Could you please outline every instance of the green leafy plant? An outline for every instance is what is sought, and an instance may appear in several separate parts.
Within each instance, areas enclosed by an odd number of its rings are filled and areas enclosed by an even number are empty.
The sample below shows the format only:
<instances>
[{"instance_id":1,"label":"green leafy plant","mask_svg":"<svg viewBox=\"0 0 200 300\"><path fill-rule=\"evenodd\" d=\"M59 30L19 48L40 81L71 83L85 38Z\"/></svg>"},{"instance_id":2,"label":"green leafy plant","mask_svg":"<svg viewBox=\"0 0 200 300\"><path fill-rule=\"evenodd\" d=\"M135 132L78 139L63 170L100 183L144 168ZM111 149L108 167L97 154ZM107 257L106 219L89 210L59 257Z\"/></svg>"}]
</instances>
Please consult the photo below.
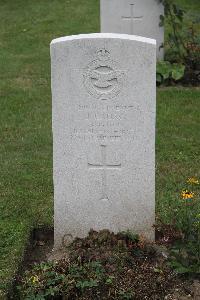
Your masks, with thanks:
<instances>
[{"instance_id":1,"label":"green leafy plant","mask_svg":"<svg viewBox=\"0 0 200 300\"><path fill-rule=\"evenodd\" d=\"M126 230L128 231L122 231L121 234L123 236L129 240L134 243L138 243L140 239L138 234L136 234L130 230Z\"/></svg>"},{"instance_id":2,"label":"green leafy plant","mask_svg":"<svg viewBox=\"0 0 200 300\"><path fill-rule=\"evenodd\" d=\"M165 58L168 62L182 64L185 66L184 78L184 82L188 83L199 84L200 80L200 43L199 26L200 18L195 16L189 17L186 13L186 11L176 4L174 0L160 0L163 4L165 8L165 15L160 15L160 26L165 26L170 28L166 36L165 47ZM161 81L161 77L158 75L159 82ZM178 73L178 77L180 76Z\"/></svg>"},{"instance_id":3,"label":"green leafy plant","mask_svg":"<svg viewBox=\"0 0 200 300\"><path fill-rule=\"evenodd\" d=\"M176 243L173 247L170 252L170 266L175 269L176 272L180 274L200 274L200 269L199 250L199 246L197 242L195 241L188 241L186 242L182 242Z\"/></svg>"},{"instance_id":4,"label":"green leafy plant","mask_svg":"<svg viewBox=\"0 0 200 300\"><path fill-rule=\"evenodd\" d=\"M105 284L112 284L111 280L115 277L105 275L105 271L103 267L100 262L96 261L91 261L86 263L76 262L71 264L67 261L64 260L60 263L43 263L34 267L31 271L27 271L23 277L20 286L18 286L18 290L21 298L19 299L52 299L51 296L58 297L64 295L69 295L74 293L78 293L82 294L85 290L94 288L98 287L100 283L105 282Z\"/></svg>"},{"instance_id":5,"label":"green leafy plant","mask_svg":"<svg viewBox=\"0 0 200 300\"><path fill-rule=\"evenodd\" d=\"M183 78L185 70L185 66L181 64L173 63L173 64L167 61L159 61L157 64L156 79L159 84L166 83L170 84L172 80L177 81Z\"/></svg>"},{"instance_id":6,"label":"green leafy plant","mask_svg":"<svg viewBox=\"0 0 200 300\"><path fill-rule=\"evenodd\" d=\"M134 293L132 291L128 290L127 291L125 290L120 290L118 294L119 295L119 299L128 300L134 299Z\"/></svg>"},{"instance_id":7,"label":"green leafy plant","mask_svg":"<svg viewBox=\"0 0 200 300\"><path fill-rule=\"evenodd\" d=\"M96 280L91 279L89 280L85 280L79 281L76 283L76 287L82 290L84 290L86 288L90 288L99 286L98 285L98 281Z\"/></svg>"},{"instance_id":8,"label":"green leafy plant","mask_svg":"<svg viewBox=\"0 0 200 300\"><path fill-rule=\"evenodd\" d=\"M112 285L113 281L115 278L114 276L109 276L106 280L105 284L106 283L108 285Z\"/></svg>"},{"instance_id":9,"label":"green leafy plant","mask_svg":"<svg viewBox=\"0 0 200 300\"><path fill-rule=\"evenodd\" d=\"M63 285L65 281L65 277L64 274L59 274L56 270L56 264L54 263L43 263L39 265L36 265L32 272L27 271L24 276L22 281L22 285L17 287L21 298L23 299L27 299L31 300L35 299L40 300L47 299L50 297L59 295L59 290Z\"/></svg>"}]
</instances>

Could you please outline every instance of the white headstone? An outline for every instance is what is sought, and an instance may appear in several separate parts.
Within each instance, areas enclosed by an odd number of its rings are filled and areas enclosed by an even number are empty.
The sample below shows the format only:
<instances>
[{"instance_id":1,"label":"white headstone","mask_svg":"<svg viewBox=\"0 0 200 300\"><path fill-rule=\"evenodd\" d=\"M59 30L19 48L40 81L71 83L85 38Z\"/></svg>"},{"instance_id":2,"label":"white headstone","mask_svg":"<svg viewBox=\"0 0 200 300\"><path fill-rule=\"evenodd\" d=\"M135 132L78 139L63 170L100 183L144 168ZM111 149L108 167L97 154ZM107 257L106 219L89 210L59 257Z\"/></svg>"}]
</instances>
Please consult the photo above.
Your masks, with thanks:
<instances>
[{"instance_id":1,"label":"white headstone","mask_svg":"<svg viewBox=\"0 0 200 300\"><path fill-rule=\"evenodd\" d=\"M51 46L52 75L53 119L53 159L55 215L55 248L61 246L62 242L68 242L73 236L84 237L91 228L95 230L108 229L115 232L130 229L137 233L142 234L151 240L154 240L154 219L155 197L154 193L155 187L155 160L155 118L156 96L156 40L127 35L113 34L89 34L59 38L52 41Z\"/></svg>"},{"instance_id":2,"label":"white headstone","mask_svg":"<svg viewBox=\"0 0 200 300\"><path fill-rule=\"evenodd\" d=\"M164 8L162 3L160 3L160 0L100 0L101 6L101 32L124 33L137 35L145 37L150 38L156 39L157 43L157 59L162 60L164 56L163 48L159 48L164 42L164 27L159 27L160 19L160 15L164 15Z\"/></svg>"}]
</instances>

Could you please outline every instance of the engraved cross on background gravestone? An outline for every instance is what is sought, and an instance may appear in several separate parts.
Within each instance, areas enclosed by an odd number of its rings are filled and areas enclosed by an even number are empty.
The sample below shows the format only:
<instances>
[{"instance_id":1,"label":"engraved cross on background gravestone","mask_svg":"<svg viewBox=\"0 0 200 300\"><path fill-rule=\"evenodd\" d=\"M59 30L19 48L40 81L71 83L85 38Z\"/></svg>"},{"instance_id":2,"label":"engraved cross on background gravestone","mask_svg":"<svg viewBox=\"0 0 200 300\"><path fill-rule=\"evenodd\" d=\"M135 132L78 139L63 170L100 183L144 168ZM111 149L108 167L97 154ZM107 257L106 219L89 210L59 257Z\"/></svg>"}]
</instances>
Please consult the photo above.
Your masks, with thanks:
<instances>
[{"instance_id":1,"label":"engraved cross on background gravestone","mask_svg":"<svg viewBox=\"0 0 200 300\"><path fill-rule=\"evenodd\" d=\"M130 16L122 16L122 19L125 20L130 21L130 34L133 34L133 31L134 21L142 21L143 17L144 16L137 16L139 17L134 16L134 4L130 4Z\"/></svg>"},{"instance_id":2,"label":"engraved cross on background gravestone","mask_svg":"<svg viewBox=\"0 0 200 300\"><path fill-rule=\"evenodd\" d=\"M102 170L102 193L101 200L108 200L107 191L107 183L106 170L110 170L117 169L119 170L121 167L121 163L119 164L107 164L106 149L107 146L105 145L100 145L101 149L101 164L94 164L88 163L88 168L91 169L98 170Z\"/></svg>"}]
</instances>

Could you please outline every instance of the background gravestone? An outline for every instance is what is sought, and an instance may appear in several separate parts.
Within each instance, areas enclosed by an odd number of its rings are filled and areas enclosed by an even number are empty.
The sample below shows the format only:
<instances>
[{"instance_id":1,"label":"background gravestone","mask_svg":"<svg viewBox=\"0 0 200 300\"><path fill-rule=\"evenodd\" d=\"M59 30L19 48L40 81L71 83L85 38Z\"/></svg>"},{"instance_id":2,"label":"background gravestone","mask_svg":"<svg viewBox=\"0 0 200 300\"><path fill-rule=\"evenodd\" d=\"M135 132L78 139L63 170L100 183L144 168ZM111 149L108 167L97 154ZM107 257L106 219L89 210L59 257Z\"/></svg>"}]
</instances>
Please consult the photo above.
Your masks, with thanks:
<instances>
[{"instance_id":1,"label":"background gravestone","mask_svg":"<svg viewBox=\"0 0 200 300\"><path fill-rule=\"evenodd\" d=\"M160 19L160 15L164 15L164 8L162 4L159 0L101 0L101 32L107 32L132 34L150 38L156 39L157 43L157 57L159 60L163 59L164 53L163 48L160 49L160 47L164 42L164 27L159 27Z\"/></svg>"},{"instance_id":2,"label":"background gravestone","mask_svg":"<svg viewBox=\"0 0 200 300\"><path fill-rule=\"evenodd\" d=\"M126 35L112 34L90 34L54 39L51 44L52 76L53 120L54 197L55 205L55 247L61 246L62 242L66 242L75 236L84 237L92 227L95 230L108 229L115 232L129 229L142 234L153 241L154 237L154 230L152 226L154 222L155 196L155 146L156 66L156 45L155 40Z\"/></svg>"}]
</instances>

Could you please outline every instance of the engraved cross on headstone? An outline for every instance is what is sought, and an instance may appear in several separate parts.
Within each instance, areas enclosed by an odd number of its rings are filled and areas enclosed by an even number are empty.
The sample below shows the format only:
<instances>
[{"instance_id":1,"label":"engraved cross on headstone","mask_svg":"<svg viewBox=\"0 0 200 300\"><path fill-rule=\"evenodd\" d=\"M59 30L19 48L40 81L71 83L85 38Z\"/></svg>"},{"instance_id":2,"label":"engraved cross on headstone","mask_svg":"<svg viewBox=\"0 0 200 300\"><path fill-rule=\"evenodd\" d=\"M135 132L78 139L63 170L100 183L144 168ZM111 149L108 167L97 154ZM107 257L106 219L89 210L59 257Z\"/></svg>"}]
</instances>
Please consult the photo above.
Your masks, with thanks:
<instances>
[{"instance_id":1,"label":"engraved cross on headstone","mask_svg":"<svg viewBox=\"0 0 200 300\"><path fill-rule=\"evenodd\" d=\"M134 21L141 21L143 18L143 16L137 16L139 17L134 16L134 4L130 4L131 11L130 12L130 16L122 16L122 19L125 20L130 21L130 34L133 34L133 31Z\"/></svg>"},{"instance_id":2,"label":"engraved cross on headstone","mask_svg":"<svg viewBox=\"0 0 200 300\"><path fill-rule=\"evenodd\" d=\"M88 167L89 169L100 170L102 171L102 193L101 200L108 200L107 191L107 183L106 170L110 170L117 169L119 170L121 167L121 163L117 164L109 164L107 163L106 150L107 145L100 145L101 149L101 164L94 164L88 163Z\"/></svg>"}]
</instances>

